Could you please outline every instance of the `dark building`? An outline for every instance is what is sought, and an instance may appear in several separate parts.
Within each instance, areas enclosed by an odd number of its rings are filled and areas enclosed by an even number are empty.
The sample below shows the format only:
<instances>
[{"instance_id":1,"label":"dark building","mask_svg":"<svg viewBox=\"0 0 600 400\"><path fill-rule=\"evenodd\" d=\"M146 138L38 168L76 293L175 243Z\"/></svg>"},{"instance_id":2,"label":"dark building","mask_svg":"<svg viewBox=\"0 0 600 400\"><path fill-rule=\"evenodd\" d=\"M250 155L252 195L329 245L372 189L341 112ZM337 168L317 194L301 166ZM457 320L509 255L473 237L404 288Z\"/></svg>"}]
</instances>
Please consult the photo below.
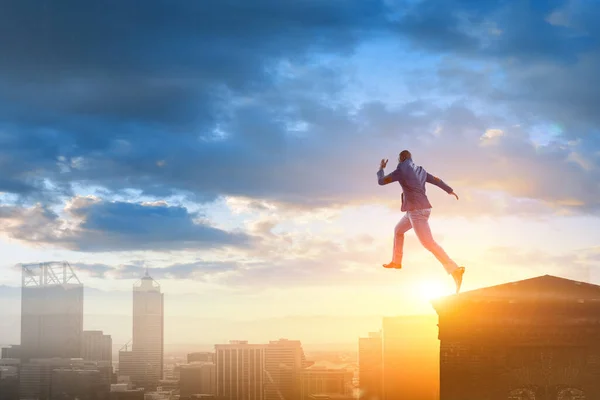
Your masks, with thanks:
<instances>
[{"instance_id":1,"label":"dark building","mask_svg":"<svg viewBox=\"0 0 600 400\"><path fill-rule=\"evenodd\" d=\"M434 305L439 317L440 363L440 400L600 400L600 286L547 275L476 290L434 301Z\"/></svg>"},{"instance_id":2,"label":"dark building","mask_svg":"<svg viewBox=\"0 0 600 400\"><path fill-rule=\"evenodd\" d=\"M105 376L101 371L97 370L61 369L56 369L52 371L51 392L51 400L109 400L110 394L110 382L107 382Z\"/></svg>"},{"instance_id":3,"label":"dark building","mask_svg":"<svg viewBox=\"0 0 600 400\"><path fill-rule=\"evenodd\" d=\"M18 368L14 366L0 366L0 400L19 400L19 389Z\"/></svg>"},{"instance_id":4,"label":"dark building","mask_svg":"<svg viewBox=\"0 0 600 400\"><path fill-rule=\"evenodd\" d=\"M186 365L182 365L180 371L180 395L182 399L188 399L195 395L215 395L216 389L216 369L214 363L202 362Z\"/></svg>"},{"instance_id":5,"label":"dark building","mask_svg":"<svg viewBox=\"0 0 600 400\"><path fill-rule=\"evenodd\" d=\"M125 390L110 391L110 400L144 400L144 389L127 389Z\"/></svg>"}]
</instances>

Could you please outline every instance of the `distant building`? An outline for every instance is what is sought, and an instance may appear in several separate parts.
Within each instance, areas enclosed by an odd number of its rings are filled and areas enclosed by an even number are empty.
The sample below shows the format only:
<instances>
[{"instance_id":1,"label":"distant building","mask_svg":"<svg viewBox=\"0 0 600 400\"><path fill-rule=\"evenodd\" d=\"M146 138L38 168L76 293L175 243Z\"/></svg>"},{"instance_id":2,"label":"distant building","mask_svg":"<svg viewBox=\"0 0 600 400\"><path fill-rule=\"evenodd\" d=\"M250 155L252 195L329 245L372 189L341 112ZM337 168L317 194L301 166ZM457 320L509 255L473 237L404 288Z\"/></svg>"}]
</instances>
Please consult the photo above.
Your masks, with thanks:
<instances>
[{"instance_id":1,"label":"distant building","mask_svg":"<svg viewBox=\"0 0 600 400\"><path fill-rule=\"evenodd\" d=\"M488 287L433 301L439 318L440 400L523 399L590 400L600 398L600 286L547 275L539 277Z\"/></svg>"},{"instance_id":2,"label":"distant building","mask_svg":"<svg viewBox=\"0 0 600 400\"><path fill-rule=\"evenodd\" d=\"M130 384L124 383L126 384L112 384L110 392L110 400L144 400L144 389L133 389Z\"/></svg>"},{"instance_id":3,"label":"distant building","mask_svg":"<svg viewBox=\"0 0 600 400\"><path fill-rule=\"evenodd\" d=\"M215 358L215 354L212 352L192 352L194 353L189 353L187 356L187 363L190 364L194 362L214 362Z\"/></svg>"},{"instance_id":4,"label":"distant building","mask_svg":"<svg viewBox=\"0 0 600 400\"><path fill-rule=\"evenodd\" d=\"M106 361L112 364L112 339L110 335L106 335L101 331L83 331L82 340L82 359L90 361Z\"/></svg>"},{"instance_id":5,"label":"distant building","mask_svg":"<svg viewBox=\"0 0 600 400\"><path fill-rule=\"evenodd\" d=\"M77 393L81 387L76 386L80 383L84 386L89 383L90 392L95 393L108 393L110 386L110 381L107 380L107 374L98 363L92 362L87 362L81 359L69 359L54 358L50 359L32 359L21 365L19 386L20 394L20 400L54 400L59 394L58 393L73 391ZM95 390L92 382L96 382L98 385L103 387L104 392ZM53 375L56 370L64 371L58 375ZM56 392L59 388L62 392Z\"/></svg>"},{"instance_id":6,"label":"distant building","mask_svg":"<svg viewBox=\"0 0 600 400\"><path fill-rule=\"evenodd\" d=\"M163 376L164 344L164 296L160 289L160 285L146 273L139 284L134 285L133 292L133 336L132 351L119 351L119 376L128 376L135 386L144 388L148 390L155 390Z\"/></svg>"},{"instance_id":7,"label":"distant building","mask_svg":"<svg viewBox=\"0 0 600 400\"><path fill-rule=\"evenodd\" d=\"M52 370L51 391L51 400L71 399L86 400L109 400L110 396L110 382L106 380L106 376L99 370L89 370L76 368L61 368Z\"/></svg>"},{"instance_id":8,"label":"distant building","mask_svg":"<svg viewBox=\"0 0 600 400\"><path fill-rule=\"evenodd\" d=\"M285 399L298 399L300 395L301 385L301 373L302 369L308 366L302 346L300 341L294 340L281 339L277 341L271 341L265 349L265 400L279 400L283 397Z\"/></svg>"},{"instance_id":9,"label":"distant building","mask_svg":"<svg viewBox=\"0 0 600 400\"><path fill-rule=\"evenodd\" d=\"M182 399L186 399L190 398L194 395L216 395L216 367L214 363L210 362L198 362L180 366L180 379L179 383L180 391L180 395Z\"/></svg>"},{"instance_id":10,"label":"distant building","mask_svg":"<svg viewBox=\"0 0 600 400\"><path fill-rule=\"evenodd\" d=\"M262 344L250 344L246 341L232 341L228 344L221 344L215 345L216 363L217 396L223 397L227 400L264 400L263 389L264 384L265 350L268 345Z\"/></svg>"},{"instance_id":11,"label":"distant building","mask_svg":"<svg viewBox=\"0 0 600 400\"><path fill-rule=\"evenodd\" d=\"M383 365L383 345L381 332L371 332L367 338L359 338L358 360L359 366L359 399L369 400L382 399L383 385L382 387Z\"/></svg>"},{"instance_id":12,"label":"distant building","mask_svg":"<svg viewBox=\"0 0 600 400\"><path fill-rule=\"evenodd\" d=\"M22 265L21 314L21 341L20 356L25 361L34 358L79 358L81 354L83 323L83 286L67 262L51 262L47 263Z\"/></svg>"},{"instance_id":13,"label":"distant building","mask_svg":"<svg viewBox=\"0 0 600 400\"><path fill-rule=\"evenodd\" d=\"M18 367L14 366L0 366L0 400L17 400L19 391Z\"/></svg>"},{"instance_id":14,"label":"distant building","mask_svg":"<svg viewBox=\"0 0 600 400\"><path fill-rule=\"evenodd\" d=\"M349 395L333 394L318 394L309 396L309 400L355 400L355 397ZM378 398L373 398L373 400L375 400Z\"/></svg>"},{"instance_id":15,"label":"distant building","mask_svg":"<svg viewBox=\"0 0 600 400\"><path fill-rule=\"evenodd\" d=\"M382 379L384 400L408 399L415 400L437 400L439 393L439 370L438 351L436 347L437 337L436 321L434 316L401 316L383 318L382 341L382 350L383 370Z\"/></svg>"},{"instance_id":16,"label":"distant building","mask_svg":"<svg viewBox=\"0 0 600 400\"><path fill-rule=\"evenodd\" d=\"M8 347L3 347L1 350L1 358L4 359L20 359L21 357L21 346L19 345L12 345Z\"/></svg>"},{"instance_id":17,"label":"distant building","mask_svg":"<svg viewBox=\"0 0 600 400\"><path fill-rule=\"evenodd\" d=\"M300 400L312 400L314 395L340 395L352 397L352 386L353 372L345 369L333 369L322 367L313 367L302 370L301 374L301 385Z\"/></svg>"}]
</instances>

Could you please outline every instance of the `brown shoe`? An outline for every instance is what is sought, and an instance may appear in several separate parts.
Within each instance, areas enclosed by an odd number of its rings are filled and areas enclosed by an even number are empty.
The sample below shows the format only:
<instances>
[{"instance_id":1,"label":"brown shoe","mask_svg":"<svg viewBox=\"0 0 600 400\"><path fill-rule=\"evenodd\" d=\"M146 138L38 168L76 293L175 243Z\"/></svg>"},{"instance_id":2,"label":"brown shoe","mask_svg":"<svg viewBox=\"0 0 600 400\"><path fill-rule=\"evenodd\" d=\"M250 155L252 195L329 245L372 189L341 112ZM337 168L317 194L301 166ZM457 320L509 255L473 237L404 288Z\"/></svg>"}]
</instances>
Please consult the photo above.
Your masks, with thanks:
<instances>
[{"instance_id":1,"label":"brown shoe","mask_svg":"<svg viewBox=\"0 0 600 400\"><path fill-rule=\"evenodd\" d=\"M465 271L465 267L458 267L452 274L452 276L455 282L456 286L456 293L458 294L460 290L462 284L463 276Z\"/></svg>"},{"instance_id":2,"label":"brown shoe","mask_svg":"<svg viewBox=\"0 0 600 400\"><path fill-rule=\"evenodd\" d=\"M391 262L388 264L383 264L384 269L385 268L392 269L401 269L402 267L402 265L397 263Z\"/></svg>"}]
</instances>

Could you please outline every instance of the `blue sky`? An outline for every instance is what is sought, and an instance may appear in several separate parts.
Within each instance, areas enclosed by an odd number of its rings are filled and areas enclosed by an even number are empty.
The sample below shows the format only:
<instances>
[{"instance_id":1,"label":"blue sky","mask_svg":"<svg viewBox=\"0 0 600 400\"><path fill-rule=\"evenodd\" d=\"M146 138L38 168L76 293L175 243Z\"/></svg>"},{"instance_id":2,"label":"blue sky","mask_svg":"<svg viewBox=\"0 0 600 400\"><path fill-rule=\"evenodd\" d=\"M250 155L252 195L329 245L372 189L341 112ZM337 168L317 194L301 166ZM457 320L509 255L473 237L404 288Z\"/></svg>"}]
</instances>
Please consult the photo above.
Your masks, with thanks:
<instances>
[{"instance_id":1,"label":"blue sky","mask_svg":"<svg viewBox=\"0 0 600 400\"><path fill-rule=\"evenodd\" d=\"M124 312L115 293L127 292L146 267L161 282L170 314L198 317L261 318L295 315L372 315L432 312L428 297L452 292L452 281L409 233L404 271L383 271L381 264L390 260L392 230L399 217L400 187L377 187L375 176L380 158L395 160L399 151L410 148L416 163L448 182L460 196L459 202L432 186L428 192L434 206L432 226L437 239L454 259L467 267L464 290L548 273L600 284L598 214L600 207L599 27L600 6L591 1L449 1L339 0L170 2L149 0L142 6L130 1L106 3L5 1L0 18L0 272L3 296L15 296L20 279L17 263L67 259L86 286L105 294L86 304L87 313ZM209 301L219 307L190 306Z\"/></svg>"}]
</instances>

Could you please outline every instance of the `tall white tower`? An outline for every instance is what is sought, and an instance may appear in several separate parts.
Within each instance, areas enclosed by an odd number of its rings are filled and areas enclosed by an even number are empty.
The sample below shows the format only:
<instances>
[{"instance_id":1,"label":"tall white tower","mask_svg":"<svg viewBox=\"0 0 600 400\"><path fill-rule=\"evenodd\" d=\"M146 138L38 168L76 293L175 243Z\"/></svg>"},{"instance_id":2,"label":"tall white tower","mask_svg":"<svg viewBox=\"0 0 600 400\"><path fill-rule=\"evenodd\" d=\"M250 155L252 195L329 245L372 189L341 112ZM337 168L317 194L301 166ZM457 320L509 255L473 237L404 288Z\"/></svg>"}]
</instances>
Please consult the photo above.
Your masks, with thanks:
<instances>
[{"instance_id":1,"label":"tall white tower","mask_svg":"<svg viewBox=\"0 0 600 400\"><path fill-rule=\"evenodd\" d=\"M145 276L133 288L133 337L132 350L137 370L135 376L130 377L137 386L149 389L154 389L163 376L164 332L164 296L161 292L160 285L146 272Z\"/></svg>"}]
</instances>

